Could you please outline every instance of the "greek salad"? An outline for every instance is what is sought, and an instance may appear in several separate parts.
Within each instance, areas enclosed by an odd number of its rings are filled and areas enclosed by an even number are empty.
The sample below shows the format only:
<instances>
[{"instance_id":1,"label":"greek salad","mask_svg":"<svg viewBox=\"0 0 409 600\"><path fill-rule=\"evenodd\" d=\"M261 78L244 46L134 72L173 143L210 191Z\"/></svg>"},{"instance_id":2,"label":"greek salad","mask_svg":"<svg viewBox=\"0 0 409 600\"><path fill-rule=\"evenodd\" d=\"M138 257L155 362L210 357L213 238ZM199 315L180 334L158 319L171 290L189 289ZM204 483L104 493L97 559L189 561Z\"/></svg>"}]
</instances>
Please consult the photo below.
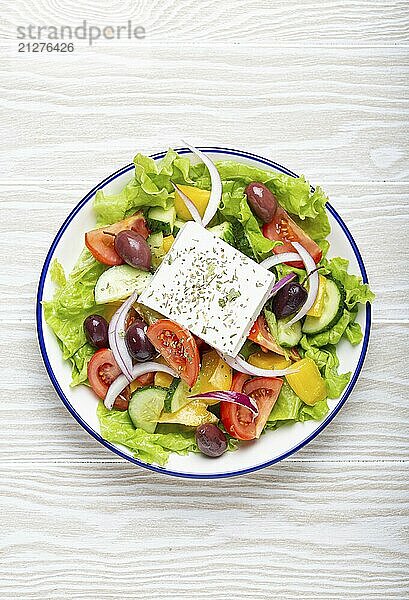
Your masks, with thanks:
<instances>
[{"instance_id":1,"label":"greek salad","mask_svg":"<svg viewBox=\"0 0 409 600\"><path fill-rule=\"evenodd\" d=\"M327 197L319 186L313 190L303 176L296 178L234 161L212 162L206 154L189 144L190 157L170 149L160 163L139 153L134 159L135 175L119 194L107 195L100 189L94 198L96 225L78 244L85 245L72 272L67 276L56 258L51 265L51 276L56 287L53 300L43 302L44 315L72 369L72 386L89 385L95 396L102 438L127 447L134 455L145 462L165 465L171 453L199 452L214 458L245 443L255 443L264 431L312 419L320 420L328 413L327 399L340 397L352 374L338 372L337 344L344 338L352 345L360 344L363 335L356 319L359 304L373 301L374 295L358 276L348 273L348 261L340 257L328 259L330 226L325 207Z\"/></svg>"}]
</instances>

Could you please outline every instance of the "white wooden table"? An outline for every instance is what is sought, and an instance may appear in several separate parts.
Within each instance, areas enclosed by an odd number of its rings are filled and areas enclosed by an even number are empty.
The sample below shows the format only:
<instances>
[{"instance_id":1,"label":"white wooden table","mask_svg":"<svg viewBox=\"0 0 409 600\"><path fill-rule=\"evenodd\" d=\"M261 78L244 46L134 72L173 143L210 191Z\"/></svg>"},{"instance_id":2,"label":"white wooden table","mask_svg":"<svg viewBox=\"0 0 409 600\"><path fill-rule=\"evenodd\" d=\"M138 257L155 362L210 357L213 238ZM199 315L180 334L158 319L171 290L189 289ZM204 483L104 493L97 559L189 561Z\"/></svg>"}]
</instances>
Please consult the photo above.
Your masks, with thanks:
<instances>
[{"instance_id":1,"label":"white wooden table","mask_svg":"<svg viewBox=\"0 0 409 600\"><path fill-rule=\"evenodd\" d=\"M149 599L405 598L409 592L408 443L408 254L407 245L409 213L408 102L409 4L404 0L287 0L185 0L88 2L9 0L1 19L2 56L0 180L2 267L0 273L1 436L0 597L14 599L130 598ZM95 183L130 160L136 151L153 152L178 143L182 132L200 143L243 148L270 157L324 186L360 246L377 299L369 355L359 383L341 413L315 441L283 463L243 478L204 482L161 477L120 460L88 436L68 414L50 384L37 349L34 315L36 285L46 250L67 213ZM124 24L128 20L146 27L146 40L100 41L90 47L79 41L73 54L17 54L17 25L79 25L84 18L94 25Z\"/></svg>"}]
</instances>

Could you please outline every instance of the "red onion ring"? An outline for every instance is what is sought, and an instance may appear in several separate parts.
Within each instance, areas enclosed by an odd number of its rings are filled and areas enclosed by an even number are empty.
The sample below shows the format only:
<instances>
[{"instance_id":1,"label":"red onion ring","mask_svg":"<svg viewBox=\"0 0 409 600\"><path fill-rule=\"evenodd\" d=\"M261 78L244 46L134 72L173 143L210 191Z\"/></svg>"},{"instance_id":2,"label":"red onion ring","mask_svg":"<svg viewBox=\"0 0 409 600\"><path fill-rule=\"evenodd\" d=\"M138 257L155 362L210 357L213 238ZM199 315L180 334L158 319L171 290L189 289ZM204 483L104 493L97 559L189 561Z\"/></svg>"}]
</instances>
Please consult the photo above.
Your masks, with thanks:
<instances>
[{"instance_id":1,"label":"red onion ring","mask_svg":"<svg viewBox=\"0 0 409 600\"><path fill-rule=\"evenodd\" d=\"M206 398L219 400L224 402L228 402L243 406L251 411L255 417L258 415L258 408L256 403L254 399L245 394L239 392L233 391L219 390L221 391L216 391L208 392L201 394L197 394L193 396L190 396L190 398L195 399L202 398L206 399Z\"/></svg>"},{"instance_id":2,"label":"red onion ring","mask_svg":"<svg viewBox=\"0 0 409 600\"><path fill-rule=\"evenodd\" d=\"M260 265L268 269L279 264L289 262L298 261L302 260L300 255L296 253L290 252L286 252L284 253L272 255L261 262Z\"/></svg>"},{"instance_id":3,"label":"red onion ring","mask_svg":"<svg viewBox=\"0 0 409 600\"><path fill-rule=\"evenodd\" d=\"M239 372L243 373L247 375L255 376L270 377L281 377L293 373L298 372L299 369L295 366L291 366L284 369L277 370L265 369L259 368L252 365L240 357L238 355L234 358L224 355L218 352L219 356L232 368Z\"/></svg>"},{"instance_id":4,"label":"red onion ring","mask_svg":"<svg viewBox=\"0 0 409 600\"><path fill-rule=\"evenodd\" d=\"M295 273L290 273L284 277L275 284L272 289L270 293L270 298L273 296L288 283L294 280L297 276Z\"/></svg>"},{"instance_id":5,"label":"red onion ring","mask_svg":"<svg viewBox=\"0 0 409 600\"><path fill-rule=\"evenodd\" d=\"M108 334L109 344L115 359L119 367L129 382L132 381L132 359L128 351L125 340L125 323L127 315L132 305L136 300L139 294L135 291L121 306L115 313L111 319L108 330Z\"/></svg>"},{"instance_id":6,"label":"red onion ring","mask_svg":"<svg viewBox=\"0 0 409 600\"><path fill-rule=\"evenodd\" d=\"M202 219L198 210L194 204L184 192L175 184L171 180L171 183L174 189L182 199L194 220L201 225L203 225Z\"/></svg>"},{"instance_id":7,"label":"red onion ring","mask_svg":"<svg viewBox=\"0 0 409 600\"><path fill-rule=\"evenodd\" d=\"M317 296L319 285L319 277L315 261L303 246L297 242L292 242L292 244L299 254L304 265L309 279L308 295L306 301L298 313L288 322L286 326L289 327L302 318L303 318L313 305Z\"/></svg>"},{"instance_id":8,"label":"red onion ring","mask_svg":"<svg viewBox=\"0 0 409 600\"><path fill-rule=\"evenodd\" d=\"M202 221L203 226L206 227L217 211L222 195L222 183L220 175L215 165L209 157L197 148L189 143L185 140L181 141L197 156L201 159L208 169L209 171L211 182L211 191L209 201L204 214Z\"/></svg>"}]
</instances>

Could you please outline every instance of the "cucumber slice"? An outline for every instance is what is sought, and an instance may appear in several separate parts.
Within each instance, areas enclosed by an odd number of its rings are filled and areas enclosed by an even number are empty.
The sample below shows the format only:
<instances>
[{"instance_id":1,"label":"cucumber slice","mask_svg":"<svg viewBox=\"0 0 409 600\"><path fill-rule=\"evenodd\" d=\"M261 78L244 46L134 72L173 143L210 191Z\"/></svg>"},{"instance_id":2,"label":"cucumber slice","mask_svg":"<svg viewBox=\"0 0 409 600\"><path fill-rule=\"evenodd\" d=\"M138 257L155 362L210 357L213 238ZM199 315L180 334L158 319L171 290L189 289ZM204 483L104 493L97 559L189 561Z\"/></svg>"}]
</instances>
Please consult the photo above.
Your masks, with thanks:
<instances>
[{"instance_id":1,"label":"cucumber slice","mask_svg":"<svg viewBox=\"0 0 409 600\"><path fill-rule=\"evenodd\" d=\"M339 319L343 311L343 303L341 293L337 285L333 280L327 279L326 283L323 312L320 317L307 316L302 327L302 332L309 334L314 334L326 331L332 327Z\"/></svg>"},{"instance_id":2,"label":"cucumber slice","mask_svg":"<svg viewBox=\"0 0 409 600\"><path fill-rule=\"evenodd\" d=\"M183 228L186 223L186 221L181 221L183 220L176 219L174 226L173 234L175 237L182 228Z\"/></svg>"},{"instance_id":3,"label":"cucumber slice","mask_svg":"<svg viewBox=\"0 0 409 600\"><path fill-rule=\"evenodd\" d=\"M302 333L301 322L299 321L288 327L287 323L291 320L292 316L285 319L277 319L277 340L280 346L285 347L293 347L297 345L301 339Z\"/></svg>"},{"instance_id":4,"label":"cucumber slice","mask_svg":"<svg viewBox=\"0 0 409 600\"><path fill-rule=\"evenodd\" d=\"M135 427L143 429L149 433L154 433L160 415L163 409L165 400L168 390L165 388L152 386L137 389L132 396L129 404L128 411L130 417Z\"/></svg>"},{"instance_id":5,"label":"cucumber slice","mask_svg":"<svg viewBox=\"0 0 409 600\"><path fill-rule=\"evenodd\" d=\"M187 384L179 378L174 378L174 379L170 386L166 397L165 402L164 410L167 412L173 413L177 411L192 400L188 397L189 388Z\"/></svg>"},{"instance_id":6,"label":"cucumber slice","mask_svg":"<svg viewBox=\"0 0 409 600\"><path fill-rule=\"evenodd\" d=\"M215 235L231 245L234 245L235 240L234 236L232 223L225 221L220 224L215 226L208 229L210 231Z\"/></svg>"},{"instance_id":7,"label":"cucumber slice","mask_svg":"<svg viewBox=\"0 0 409 600\"><path fill-rule=\"evenodd\" d=\"M174 228L176 217L176 211L174 206L167 210L165 210L159 207L154 207L149 210L147 217L148 226L152 233L161 232L166 236L172 234Z\"/></svg>"},{"instance_id":8,"label":"cucumber slice","mask_svg":"<svg viewBox=\"0 0 409 600\"><path fill-rule=\"evenodd\" d=\"M96 304L103 304L122 300L130 296L135 290L141 293L149 284L152 276L149 272L134 268L126 264L114 266L106 270L99 278L95 286L94 292Z\"/></svg>"},{"instance_id":9,"label":"cucumber slice","mask_svg":"<svg viewBox=\"0 0 409 600\"><path fill-rule=\"evenodd\" d=\"M160 265L165 255L165 252L163 246L163 237L164 237L162 232L152 233L147 239L147 242L151 252L152 267L155 269Z\"/></svg>"}]
</instances>

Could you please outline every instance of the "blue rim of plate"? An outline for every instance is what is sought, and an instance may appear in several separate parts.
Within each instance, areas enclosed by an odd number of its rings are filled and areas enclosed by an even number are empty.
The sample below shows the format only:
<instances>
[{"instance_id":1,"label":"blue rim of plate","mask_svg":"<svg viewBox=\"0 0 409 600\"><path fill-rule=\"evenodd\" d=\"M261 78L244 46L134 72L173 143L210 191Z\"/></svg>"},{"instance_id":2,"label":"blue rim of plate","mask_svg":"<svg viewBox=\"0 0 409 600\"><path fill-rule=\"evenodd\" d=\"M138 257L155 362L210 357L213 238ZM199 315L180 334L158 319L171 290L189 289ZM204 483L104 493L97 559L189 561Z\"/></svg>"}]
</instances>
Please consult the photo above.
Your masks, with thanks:
<instances>
[{"instance_id":1,"label":"blue rim of plate","mask_svg":"<svg viewBox=\"0 0 409 600\"><path fill-rule=\"evenodd\" d=\"M133 162L118 170L109 176L92 189L74 208L63 223L56 235L47 254L42 270L37 291L36 308L37 333L39 346L48 375L60 399L71 414L84 429L100 443L120 457L137 465L158 473L184 478L203 479L217 479L237 476L251 473L272 465L290 456L311 442L335 417L351 393L362 369L367 352L371 326L371 306L367 302L365 329L361 351L357 366L346 389L337 404L316 430L301 442L276 458L245 469L213 474L202 474L179 472L146 463L123 452L118 448L105 440L83 420L66 397L52 369L45 345L43 331L43 317L42 304L44 284L54 252L63 234L74 217L95 194L100 189L120 176L134 168ZM200 147L202 151L248 158L288 175L298 177L295 173L277 163L259 155L235 149L219 147ZM368 282L367 272L361 254L351 233L341 217L328 202L325 206L340 226L350 243L356 257L364 284ZM160 152L150 155L155 161L164 157L167 152ZM179 148L175 150L180 154L187 154L192 152L187 148Z\"/></svg>"}]
</instances>

